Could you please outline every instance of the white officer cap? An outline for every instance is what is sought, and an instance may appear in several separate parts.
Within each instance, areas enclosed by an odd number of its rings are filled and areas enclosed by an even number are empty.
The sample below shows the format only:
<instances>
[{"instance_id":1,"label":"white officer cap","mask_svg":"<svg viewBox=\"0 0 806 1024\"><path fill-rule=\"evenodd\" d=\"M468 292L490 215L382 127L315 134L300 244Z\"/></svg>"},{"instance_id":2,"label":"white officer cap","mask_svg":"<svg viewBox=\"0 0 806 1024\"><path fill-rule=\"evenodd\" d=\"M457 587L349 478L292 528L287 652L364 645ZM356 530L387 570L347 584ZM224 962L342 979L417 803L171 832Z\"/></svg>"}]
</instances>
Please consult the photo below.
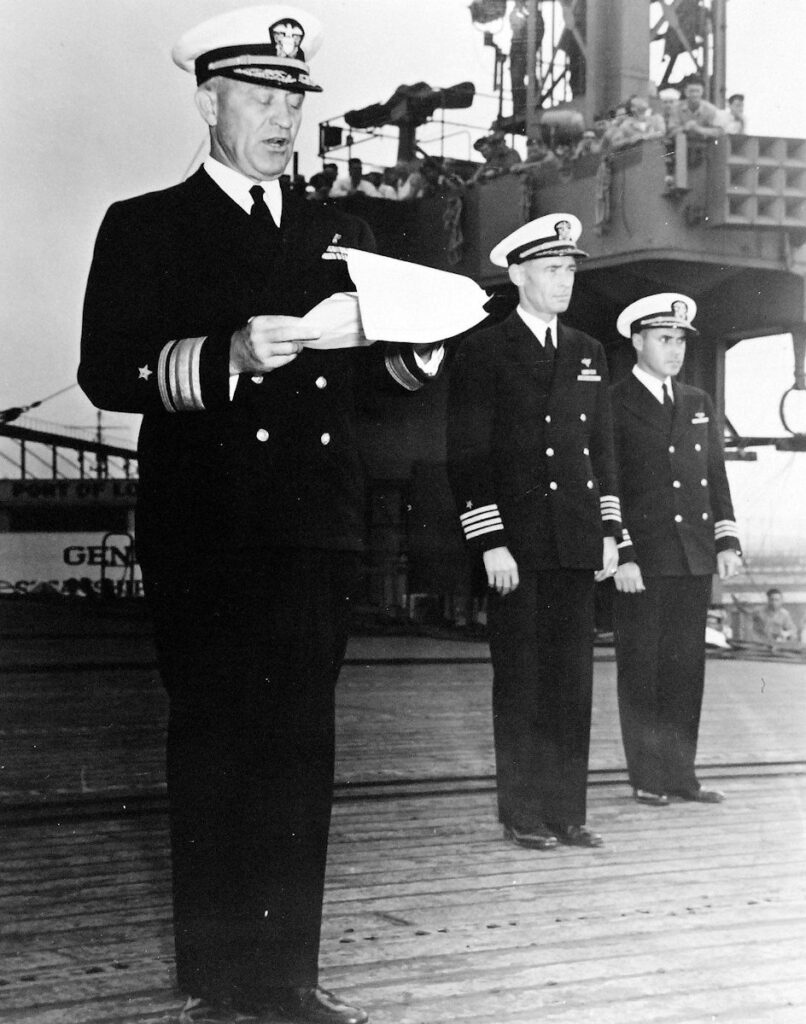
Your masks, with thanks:
<instances>
[{"instance_id":1,"label":"white officer cap","mask_svg":"<svg viewBox=\"0 0 806 1024\"><path fill-rule=\"evenodd\" d=\"M633 334L649 328L664 327L681 328L694 336L700 333L691 325L697 311L696 303L688 296L678 293L660 293L637 300L625 308L619 316L617 322L617 330L623 337L631 338Z\"/></svg>"},{"instance_id":2,"label":"white officer cap","mask_svg":"<svg viewBox=\"0 0 806 1024\"><path fill-rule=\"evenodd\" d=\"M237 9L210 19L189 30L181 37L172 50L172 59L182 69L195 74L198 84L217 76L294 91L321 91L321 87L311 80L307 61L319 50L323 32L321 23L307 12L286 4L276 4Z\"/></svg>"},{"instance_id":3,"label":"white officer cap","mask_svg":"<svg viewBox=\"0 0 806 1024\"><path fill-rule=\"evenodd\" d=\"M670 99L679 100L681 95L678 89L672 87L668 87L659 91L658 95L659 99L664 100Z\"/></svg>"},{"instance_id":4,"label":"white officer cap","mask_svg":"<svg viewBox=\"0 0 806 1024\"><path fill-rule=\"evenodd\" d=\"M576 243L581 233L581 224L578 218L573 215L565 213L553 213L536 219L518 228L495 246L490 254L490 261L497 266L504 267L542 257L571 256L577 258L585 258L588 254L578 248Z\"/></svg>"}]
</instances>

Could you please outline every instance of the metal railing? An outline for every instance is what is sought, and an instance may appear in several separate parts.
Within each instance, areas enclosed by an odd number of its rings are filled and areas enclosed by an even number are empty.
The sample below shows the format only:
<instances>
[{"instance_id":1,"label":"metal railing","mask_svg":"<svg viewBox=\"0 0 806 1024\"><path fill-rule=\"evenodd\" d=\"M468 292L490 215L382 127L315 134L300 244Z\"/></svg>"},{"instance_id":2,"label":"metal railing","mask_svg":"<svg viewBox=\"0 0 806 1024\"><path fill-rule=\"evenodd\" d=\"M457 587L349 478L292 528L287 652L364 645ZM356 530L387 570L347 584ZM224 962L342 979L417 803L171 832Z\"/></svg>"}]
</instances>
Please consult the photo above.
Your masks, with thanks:
<instances>
[{"instance_id":1,"label":"metal railing","mask_svg":"<svg viewBox=\"0 0 806 1024\"><path fill-rule=\"evenodd\" d=\"M16 443L11 449L16 455L0 449L0 458L14 468L15 474L19 479L48 478L52 479L85 478L103 479L136 477L137 454L135 450L86 439L8 424L0 424L0 438L5 437Z\"/></svg>"}]
</instances>

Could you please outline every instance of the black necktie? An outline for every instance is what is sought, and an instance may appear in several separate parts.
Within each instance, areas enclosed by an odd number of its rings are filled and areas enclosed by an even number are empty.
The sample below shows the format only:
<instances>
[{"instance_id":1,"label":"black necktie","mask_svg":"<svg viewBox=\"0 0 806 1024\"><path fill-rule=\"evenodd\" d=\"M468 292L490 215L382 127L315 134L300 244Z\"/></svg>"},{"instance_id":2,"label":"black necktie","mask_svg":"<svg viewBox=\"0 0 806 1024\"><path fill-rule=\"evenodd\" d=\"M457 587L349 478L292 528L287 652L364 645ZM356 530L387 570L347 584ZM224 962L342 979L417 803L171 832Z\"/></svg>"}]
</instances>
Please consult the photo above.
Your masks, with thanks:
<instances>
[{"instance_id":1,"label":"black necktie","mask_svg":"<svg viewBox=\"0 0 806 1024\"><path fill-rule=\"evenodd\" d=\"M250 213L250 218L255 225L259 225L261 229L276 232L277 227L264 199L264 189L259 185L255 185L250 188L249 192L253 200L253 204Z\"/></svg>"},{"instance_id":2,"label":"black necktie","mask_svg":"<svg viewBox=\"0 0 806 1024\"><path fill-rule=\"evenodd\" d=\"M554 362L556 352L553 340L551 328L549 326L546 331L544 344L545 356L547 362L552 363Z\"/></svg>"},{"instance_id":3,"label":"black necktie","mask_svg":"<svg viewBox=\"0 0 806 1024\"><path fill-rule=\"evenodd\" d=\"M663 414L667 424L669 432L671 433L673 418L673 403L671 394L669 390L669 385L664 382L662 390L663 390L663 403L662 401Z\"/></svg>"}]
</instances>

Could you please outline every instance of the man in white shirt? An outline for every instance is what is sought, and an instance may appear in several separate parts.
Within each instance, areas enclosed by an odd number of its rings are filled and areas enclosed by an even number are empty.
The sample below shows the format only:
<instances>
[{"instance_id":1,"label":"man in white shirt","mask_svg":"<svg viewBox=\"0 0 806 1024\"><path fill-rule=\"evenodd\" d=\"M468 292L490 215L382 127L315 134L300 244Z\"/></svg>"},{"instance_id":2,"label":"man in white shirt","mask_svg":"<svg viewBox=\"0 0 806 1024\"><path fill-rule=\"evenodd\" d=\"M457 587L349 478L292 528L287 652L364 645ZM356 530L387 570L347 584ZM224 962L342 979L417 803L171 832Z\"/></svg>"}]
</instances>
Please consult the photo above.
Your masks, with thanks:
<instances>
[{"instance_id":1,"label":"man in white shirt","mask_svg":"<svg viewBox=\"0 0 806 1024\"><path fill-rule=\"evenodd\" d=\"M363 176L363 165L361 159L356 157L351 157L348 161L348 177L341 177L336 179L330 193L331 199L360 193L372 198L381 198L378 189Z\"/></svg>"},{"instance_id":2,"label":"man in white shirt","mask_svg":"<svg viewBox=\"0 0 806 1024\"><path fill-rule=\"evenodd\" d=\"M660 103L660 109L659 113L663 120L665 133L668 134L676 129L678 123L677 112L680 102L680 93L676 88L668 87L659 91L658 96Z\"/></svg>"},{"instance_id":3,"label":"man in white shirt","mask_svg":"<svg viewBox=\"0 0 806 1024\"><path fill-rule=\"evenodd\" d=\"M790 612L783 606L783 594L778 588L771 588L766 591L767 604L753 615L753 625L756 638L772 643L795 640L797 631Z\"/></svg>"},{"instance_id":4,"label":"man in white shirt","mask_svg":"<svg viewBox=\"0 0 806 1024\"><path fill-rule=\"evenodd\" d=\"M745 101L745 96L740 93L735 93L728 97L728 107L720 113L726 133L733 135L747 135L747 124L744 107Z\"/></svg>"},{"instance_id":5,"label":"man in white shirt","mask_svg":"<svg viewBox=\"0 0 806 1024\"><path fill-rule=\"evenodd\" d=\"M291 158L307 92L319 91L308 64L322 38L318 19L286 4L231 11L189 30L173 49L174 61L197 78L196 104L210 132L210 154L199 171L179 185L112 205L99 231L85 299L79 381L98 407L143 414L136 544L154 624L160 671L170 702L167 773L171 833L177 984L187 998L180 1024L217 1024L284 1019L301 1024L364 1024L368 1015L318 986L318 953L333 777L334 691L347 641L349 601L363 540L365 509L362 462L356 443L356 394L367 387L417 391L431 374L422 355L409 344L321 350L305 346L320 336L303 318L316 304L336 293L353 290L343 248L375 249L367 224L329 206L281 192L278 181Z\"/></svg>"},{"instance_id":6,"label":"man in white shirt","mask_svg":"<svg viewBox=\"0 0 806 1024\"><path fill-rule=\"evenodd\" d=\"M577 264L586 255L577 245L582 225L575 216L559 212L536 219L513 232L493 249L490 261L506 268L519 293L519 306L507 319L464 339L452 369L448 405L448 473L465 538L472 557L482 564L488 584L488 617L493 668L493 710L499 816L507 840L531 849L552 850L559 843L584 847L602 846L602 838L586 826L586 798L592 687L595 582L615 573L621 524L616 484L606 358L600 342L558 321L570 302Z\"/></svg>"},{"instance_id":7,"label":"man in white shirt","mask_svg":"<svg viewBox=\"0 0 806 1024\"><path fill-rule=\"evenodd\" d=\"M683 100L676 109L674 116L674 128L694 139L707 139L718 138L725 133L720 121L719 111L715 105L704 99L705 88L702 79L692 75L685 83Z\"/></svg>"},{"instance_id":8,"label":"man in white shirt","mask_svg":"<svg viewBox=\"0 0 806 1024\"><path fill-rule=\"evenodd\" d=\"M611 139L611 146L614 150L625 148L638 142L662 137L665 132L665 124L662 115L651 112L648 101L643 97L633 95L628 102L628 114L614 133Z\"/></svg>"},{"instance_id":9,"label":"man in white shirt","mask_svg":"<svg viewBox=\"0 0 806 1024\"><path fill-rule=\"evenodd\" d=\"M695 760L704 682L705 650L704 637L713 573L725 579L740 571L740 548L723 456L721 430L708 394L675 380L682 367L688 339L696 336L694 300L680 293L660 293L631 303L618 317L618 333L631 340L637 359L631 374L611 388L615 440L624 527L615 582L614 618L620 719L629 776L636 801L655 807L667 806L670 797L703 803L720 803L724 794L701 786L696 776Z\"/></svg>"}]
</instances>

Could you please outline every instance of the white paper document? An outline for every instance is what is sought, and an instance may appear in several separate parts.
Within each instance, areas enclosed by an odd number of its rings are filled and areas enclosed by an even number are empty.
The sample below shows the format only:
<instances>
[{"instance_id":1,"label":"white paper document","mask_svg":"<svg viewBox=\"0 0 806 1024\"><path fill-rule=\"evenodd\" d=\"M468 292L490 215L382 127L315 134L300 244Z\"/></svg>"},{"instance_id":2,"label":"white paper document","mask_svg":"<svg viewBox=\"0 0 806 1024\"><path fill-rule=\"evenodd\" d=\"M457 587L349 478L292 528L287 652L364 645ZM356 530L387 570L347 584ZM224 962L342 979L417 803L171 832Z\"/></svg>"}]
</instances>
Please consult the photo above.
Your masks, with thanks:
<instances>
[{"instance_id":1,"label":"white paper document","mask_svg":"<svg viewBox=\"0 0 806 1024\"><path fill-rule=\"evenodd\" d=\"M305 348L330 349L367 346L373 344L375 339L369 340L363 331L357 292L342 292L331 295L308 312L303 319L304 323L321 331L320 338L303 342Z\"/></svg>"},{"instance_id":2,"label":"white paper document","mask_svg":"<svg viewBox=\"0 0 806 1024\"><path fill-rule=\"evenodd\" d=\"M325 349L365 346L380 341L419 344L431 344L465 332L485 318L484 304L488 301L487 293L468 277L354 249L344 249L349 271L358 292L337 293L322 301L302 319L322 332L320 339L305 342L306 347Z\"/></svg>"},{"instance_id":3,"label":"white paper document","mask_svg":"<svg viewBox=\"0 0 806 1024\"><path fill-rule=\"evenodd\" d=\"M468 277L354 249L346 249L350 276L357 288L364 333L368 339L417 344L433 343L463 333L485 318L484 304L489 300L486 292Z\"/></svg>"}]
</instances>

